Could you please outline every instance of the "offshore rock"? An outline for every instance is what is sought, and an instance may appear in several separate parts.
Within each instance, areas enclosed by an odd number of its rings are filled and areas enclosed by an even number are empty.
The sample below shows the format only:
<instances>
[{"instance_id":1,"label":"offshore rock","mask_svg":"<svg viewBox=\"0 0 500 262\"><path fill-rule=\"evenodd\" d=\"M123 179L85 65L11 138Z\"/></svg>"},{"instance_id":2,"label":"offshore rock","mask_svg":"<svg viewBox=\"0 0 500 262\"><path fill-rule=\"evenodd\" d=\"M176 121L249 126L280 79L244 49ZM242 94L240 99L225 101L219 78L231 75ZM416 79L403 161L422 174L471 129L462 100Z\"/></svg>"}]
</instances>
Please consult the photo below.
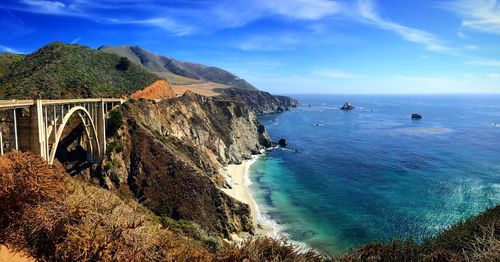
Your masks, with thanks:
<instances>
[{"instance_id":1,"label":"offshore rock","mask_svg":"<svg viewBox=\"0 0 500 262\"><path fill-rule=\"evenodd\" d=\"M417 113L413 113L411 116L412 121L413 120L417 120L422 119L422 116L421 115Z\"/></svg>"},{"instance_id":2,"label":"offshore rock","mask_svg":"<svg viewBox=\"0 0 500 262\"><path fill-rule=\"evenodd\" d=\"M283 138L282 138L278 141L278 145L282 147L286 147L287 144L285 139Z\"/></svg>"},{"instance_id":3,"label":"offshore rock","mask_svg":"<svg viewBox=\"0 0 500 262\"><path fill-rule=\"evenodd\" d=\"M346 102L340 109L345 111L349 111L354 109L354 106L350 103Z\"/></svg>"}]
</instances>

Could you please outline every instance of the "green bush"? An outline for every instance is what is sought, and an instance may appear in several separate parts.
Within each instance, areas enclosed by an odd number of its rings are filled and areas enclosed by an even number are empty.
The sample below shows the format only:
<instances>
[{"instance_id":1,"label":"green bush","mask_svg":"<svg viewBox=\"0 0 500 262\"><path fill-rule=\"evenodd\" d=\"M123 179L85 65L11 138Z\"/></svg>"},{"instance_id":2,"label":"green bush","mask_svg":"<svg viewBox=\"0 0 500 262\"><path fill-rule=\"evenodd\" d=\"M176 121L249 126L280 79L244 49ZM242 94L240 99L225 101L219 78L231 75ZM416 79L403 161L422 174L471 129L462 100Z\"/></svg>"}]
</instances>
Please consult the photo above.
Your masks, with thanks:
<instances>
[{"instance_id":1,"label":"green bush","mask_svg":"<svg viewBox=\"0 0 500 262\"><path fill-rule=\"evenodd\" d=\"M115 152L119 153L123 151L123 146L120 141L114 140L107 144L106 152L109 156L112 152Z\"/></svg>"},{"instance_id":2,"label":"green bush","mask_svg":"<svg viewBox=\"0 0 500 262\"><path fill-rule=\"evenodd\" d=\"M107 121L107 137L112 137L116 135L119 128L122 126L123 122L123 118L121 110L117 109L113 110L109 112L109 117Z\"/></svg>"},{"instance_id":3,"label":"green bush","mask_svg":"<svg viewBox=\"0 0 500 262\"><path fill-rule=\"evenodd\" d=\"M120 71L127 71L130 65L130 61L129 59L125 57L121 57L119 60L117 66L116 64L116 69Z\"/></svg>"}]
</instances>

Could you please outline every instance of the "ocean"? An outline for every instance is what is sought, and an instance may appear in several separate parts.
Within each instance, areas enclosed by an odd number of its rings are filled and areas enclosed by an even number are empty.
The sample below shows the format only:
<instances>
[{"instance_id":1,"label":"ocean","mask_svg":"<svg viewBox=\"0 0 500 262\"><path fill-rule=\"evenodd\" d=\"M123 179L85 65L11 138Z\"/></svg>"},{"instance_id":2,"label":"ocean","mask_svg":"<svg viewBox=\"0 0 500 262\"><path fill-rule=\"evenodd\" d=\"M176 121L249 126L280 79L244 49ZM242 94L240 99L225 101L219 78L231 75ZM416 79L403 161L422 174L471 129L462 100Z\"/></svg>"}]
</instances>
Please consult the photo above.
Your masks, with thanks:
<instances>
[{"instance_id":1,"label":"ocean","mask_svg":"<svg viewBox=\"0 0 500 262\"><path fill-rule=\"evenodd\" d=\"M251 191L262 215L269 222L276 223L281 235L330 255L338 255L358 246L373 241L386 241L399 237L405 238L410 236L419 241L435 234L452 224L483 211L500 203L500 95L424 95L420 96L378 95L294 95L302 104L290 112L258 116L260 121L265 125L273 140L286 139L288 146L284 149L275 149L260 157L250 168ZM351 102L356 108L348 113L339 109L344 102ZM411 113L419 113L424 117L420 120L410 120Z\"/></svg>"}]
</instances>

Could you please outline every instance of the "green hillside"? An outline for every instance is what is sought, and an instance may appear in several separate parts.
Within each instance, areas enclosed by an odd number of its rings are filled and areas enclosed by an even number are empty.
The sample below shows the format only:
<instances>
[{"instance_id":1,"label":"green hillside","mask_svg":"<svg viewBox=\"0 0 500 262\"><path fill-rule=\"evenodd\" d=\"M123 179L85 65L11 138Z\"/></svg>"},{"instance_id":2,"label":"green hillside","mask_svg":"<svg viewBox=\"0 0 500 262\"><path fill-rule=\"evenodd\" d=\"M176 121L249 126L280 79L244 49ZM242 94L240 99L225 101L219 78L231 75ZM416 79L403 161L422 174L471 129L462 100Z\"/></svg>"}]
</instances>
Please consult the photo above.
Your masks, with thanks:
<instances>
[{"instance_id":1,"label":"green hillside","mask_svg":"<svg viewBox=\"0 0 500 262\"><path fill-rule=\"evenodd\" d=\"M22 60L24 56L23 55L4 53L0 53L0 78L6 74L9 70L10 66L11 66L17 62Z\"/></svg>"},{"instance_id":2,"label":"green hillside","mask_svg":"<svg viewBox=\"0 0 500 262\"><path fill-rule=\"evenodd\" d=\"M119 97L144 87L156 80L157 76L140 66L125 59L120 66L120 56L96 51L88 47L77 45L72 45L60 43L52 43L27 56L13 65L0 79L0 99L55 98L100 97Z\"/></svg>"},{"instance_id":3,"label":"green hillside","mask_svg":"<svg viewBox=\"0 0 500 262\"><path fill-rule=\"evenodd\" d=\"M237 88L248 90L258 90L253 85L233 74L220 68L194 63L181 61L168 57L159 55L137 46L103 46L99 48L100 51L126 57L135 62L141 64L161 77L172 83L187 84L208 81L226 85Z\"/></svg>"}]
</instances>

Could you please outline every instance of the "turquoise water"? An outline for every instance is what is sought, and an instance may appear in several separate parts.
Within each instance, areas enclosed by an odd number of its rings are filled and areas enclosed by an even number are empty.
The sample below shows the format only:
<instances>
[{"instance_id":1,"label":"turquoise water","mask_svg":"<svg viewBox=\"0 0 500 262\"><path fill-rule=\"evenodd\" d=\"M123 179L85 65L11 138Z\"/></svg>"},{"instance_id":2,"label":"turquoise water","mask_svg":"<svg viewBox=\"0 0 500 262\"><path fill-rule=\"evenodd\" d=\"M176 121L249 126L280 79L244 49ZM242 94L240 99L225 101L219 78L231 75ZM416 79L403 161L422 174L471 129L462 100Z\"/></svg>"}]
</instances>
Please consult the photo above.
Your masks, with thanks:
<instances>
[{"instance_id":1,"label":"turquoise water","mask_svg":"<svg viewBox=\"0 0 500 262\"><path fill-rule=\"evenodd\" d=\"M287 113L259 117L275 142L282 137L287 139L289 149L277 149L260 158L251 168L252 192L263 214L279 224L281 234L328 254L340 254L359 245L376 240L385 241L395 237L405 237L410 235L419 240L437 233L445 227L500 203L500 96L354 96L302 95L297 97L302 105ZM338 109L347 100L357 107L354 111L344 112ZM415 112L422 114L424 119L417 121L410 120L410 115Z\"/></svg>"}]
</instances>

